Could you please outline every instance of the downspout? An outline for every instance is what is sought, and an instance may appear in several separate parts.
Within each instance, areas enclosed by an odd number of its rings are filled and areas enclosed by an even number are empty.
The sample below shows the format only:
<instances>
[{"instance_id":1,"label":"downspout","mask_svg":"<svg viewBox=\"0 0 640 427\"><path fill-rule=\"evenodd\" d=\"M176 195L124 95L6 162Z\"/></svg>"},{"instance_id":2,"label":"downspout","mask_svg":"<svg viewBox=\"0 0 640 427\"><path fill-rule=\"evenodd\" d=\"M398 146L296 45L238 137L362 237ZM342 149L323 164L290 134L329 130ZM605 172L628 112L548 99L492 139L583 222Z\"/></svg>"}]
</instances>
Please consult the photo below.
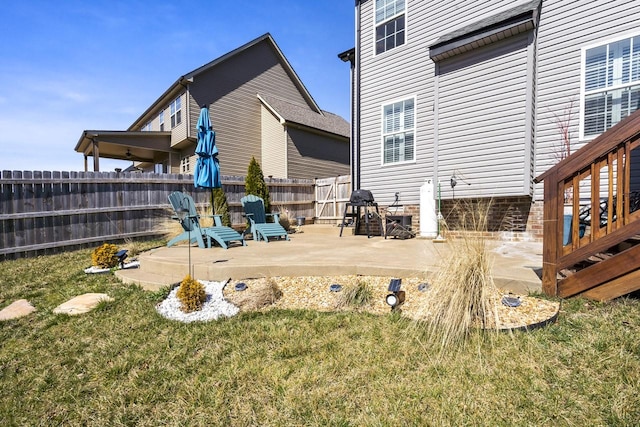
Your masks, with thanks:
<instances>
[{"instance_id":1,"label":"downspout","mask_svg":"<svg viewBox=\"0 0 640 427\"><path fill-rule=\"evenodd\" d=\"M361 168L360 167L360 151L361 153L360 140L361 133L360 129L361 107L360 105L361 101L360 74L361 70L360 52L361 34L361 7L360 0L356 0L356 32L355 59L356 63L354 80L353 84L355 88L355 107L352 106L353 133L354 141L353 145L354 155L354 163L352 166L352 190L360 189L361 182L360 177Z\"/></svg>"}]
</instances>

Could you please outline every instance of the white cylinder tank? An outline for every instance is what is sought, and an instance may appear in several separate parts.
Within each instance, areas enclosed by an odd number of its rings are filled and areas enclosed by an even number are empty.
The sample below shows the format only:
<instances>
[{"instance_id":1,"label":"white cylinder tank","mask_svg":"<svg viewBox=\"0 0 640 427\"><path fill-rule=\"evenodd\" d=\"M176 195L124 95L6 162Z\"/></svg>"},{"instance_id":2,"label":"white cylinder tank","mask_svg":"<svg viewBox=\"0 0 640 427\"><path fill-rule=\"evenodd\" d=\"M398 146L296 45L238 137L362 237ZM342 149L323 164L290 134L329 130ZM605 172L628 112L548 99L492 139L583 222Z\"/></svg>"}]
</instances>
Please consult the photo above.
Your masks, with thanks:
<instances>
[{"instance_id":1,"label":"white cylinder tank","mask_svg":"<svg viewBox=\"0 0 640 427\"><path fill-rule=\"evenodd\" d=\"M436 205L436 200L434 196L434 187L432 179L426 179L424 183L420 188L420 235L423 237L432 238L436 238L438 233L438 229Z\"/></svg>"}]
</instances>

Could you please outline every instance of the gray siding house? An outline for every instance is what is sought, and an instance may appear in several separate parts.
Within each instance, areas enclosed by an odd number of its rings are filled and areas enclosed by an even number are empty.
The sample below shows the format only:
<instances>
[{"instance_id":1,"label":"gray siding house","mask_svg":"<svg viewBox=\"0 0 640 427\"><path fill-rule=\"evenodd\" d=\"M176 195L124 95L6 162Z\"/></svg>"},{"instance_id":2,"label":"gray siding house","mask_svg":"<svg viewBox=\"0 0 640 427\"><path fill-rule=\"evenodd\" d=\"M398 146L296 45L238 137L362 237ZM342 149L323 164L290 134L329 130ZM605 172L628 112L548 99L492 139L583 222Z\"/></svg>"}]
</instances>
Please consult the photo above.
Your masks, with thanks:
<instances>
[{"instance_id":1,"label":"gray siding house","mask_svg":"<svg viewBox=\"0 0 640 427\"><path fill-rule=\"evenodd\" d=\"M542 237L542 186L532 181L564 156L563 145L569 139L573 152L638 108L640 100L640 1L556 0L489 0L485 1L453 0L360 0L356 2L356 45L352 57L353 93L352 147L354 184L370 191L381 205L391 205L397 196L405 211L412 213L415 228L426 213L420 211L420 187L429 179L441 189L444 216L450 215L452 206L461 199L492 199L494 208L490 220L490 231L526 233L522 237Z\"/></svg>"},{"instance_id":2,"label":"gray siding house","mask_svg":"<svg viewBox=\"0 0 640 427\"><path fill-rule=\"evenodd\" d=\"M93 169L99 171L99 157L129 160L139 169L145 171L180 173L192 173L195 166L196 126L201 106L208 105L217 144L222 174L245 176L252 155L260 162L265 175L277 178L308 178L344 175L349 173L349 123L340 116L324 111L318 106L278 47L270 34L266 34L182 76L172 85L125 131L84 130L74 150L85 155L85 171L88 167L88 157L93 157Z\"/></svg>"}]
</instances>

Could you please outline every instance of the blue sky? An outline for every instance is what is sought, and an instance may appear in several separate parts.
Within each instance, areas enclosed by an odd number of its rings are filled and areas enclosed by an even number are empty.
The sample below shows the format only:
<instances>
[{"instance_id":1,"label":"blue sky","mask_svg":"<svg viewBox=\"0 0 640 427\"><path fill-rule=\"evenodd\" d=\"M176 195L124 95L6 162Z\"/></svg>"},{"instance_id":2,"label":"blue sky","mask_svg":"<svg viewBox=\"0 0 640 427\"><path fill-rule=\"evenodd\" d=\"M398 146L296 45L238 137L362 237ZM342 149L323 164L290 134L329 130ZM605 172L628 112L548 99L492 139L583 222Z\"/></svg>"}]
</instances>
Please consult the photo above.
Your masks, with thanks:
<instances>
[{"instance_id":1,"label":"blue sky","mask_svg":"<svg viewBox=\"0 0 640 427\"><path fill-rule=\"evenodd\" d=\"M179 77L267 32L271 33L279 47L320 107L349 119L349 65L338 59L337 54L354 46L354 2L342 0L266 0L92 1L23 1L4 2L0 11L0 170L43 170L75 171L84 169L83 155L73 150L84 129L125 130ZM111 170L129 163L101 160L101 170Z\"/></svg>"}]
</instances>

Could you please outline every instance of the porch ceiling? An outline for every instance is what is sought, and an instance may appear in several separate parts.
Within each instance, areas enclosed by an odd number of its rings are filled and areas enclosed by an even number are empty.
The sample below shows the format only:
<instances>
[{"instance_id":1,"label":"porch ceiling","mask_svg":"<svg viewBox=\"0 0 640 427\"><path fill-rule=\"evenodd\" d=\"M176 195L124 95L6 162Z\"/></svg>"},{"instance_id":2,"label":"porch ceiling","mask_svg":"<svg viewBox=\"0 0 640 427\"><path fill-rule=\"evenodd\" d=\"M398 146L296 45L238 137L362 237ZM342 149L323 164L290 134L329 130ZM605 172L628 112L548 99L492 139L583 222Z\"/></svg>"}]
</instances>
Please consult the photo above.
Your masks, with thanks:
<instances>
[{"instance_id":1,"label":"porch ceiling","mask_svg":"<svg viewBox=\"0 0 640 427\"><path fill-rule=\"evenodd\" d=\"M94 152L94 143L98 143L98 157L111 159L153 162L156 153L178 153L171 148L171 132L127 131L85 130L81 136L74 151L82 153L86 156L93 156Z\"/></svg>"}]
</instances>

